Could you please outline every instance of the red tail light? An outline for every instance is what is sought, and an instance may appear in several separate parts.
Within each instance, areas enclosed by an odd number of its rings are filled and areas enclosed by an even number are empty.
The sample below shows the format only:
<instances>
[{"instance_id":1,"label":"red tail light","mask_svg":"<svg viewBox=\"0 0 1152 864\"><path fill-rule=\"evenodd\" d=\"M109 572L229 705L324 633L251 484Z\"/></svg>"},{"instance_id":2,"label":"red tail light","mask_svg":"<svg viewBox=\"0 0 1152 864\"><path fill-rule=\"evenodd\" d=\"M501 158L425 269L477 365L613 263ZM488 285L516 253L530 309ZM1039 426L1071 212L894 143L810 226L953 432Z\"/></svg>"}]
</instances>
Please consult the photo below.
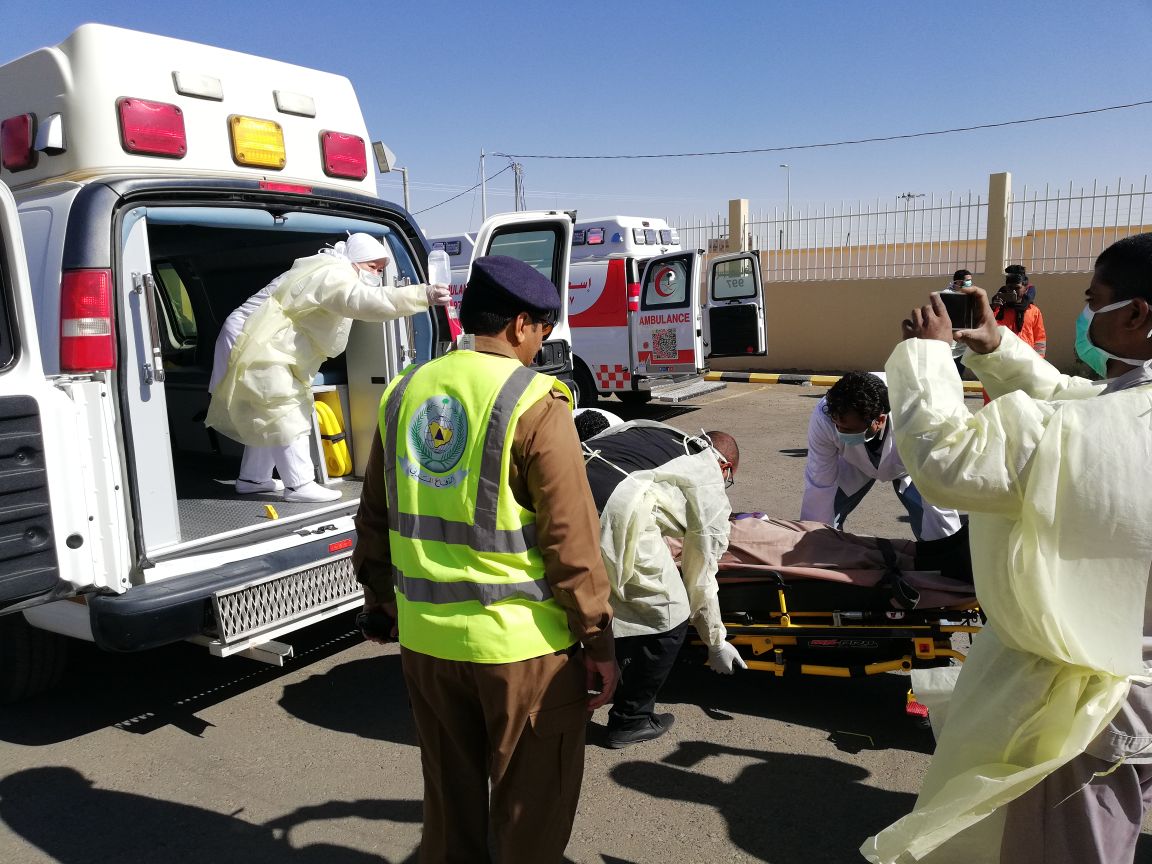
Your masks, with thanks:
<instances>
[{"instance_id":1,"label":"red tail light","mask_svg":"<svg viewBox=\"0 0 1152 864\"><path fill-rule=\"evenodd\" d=\"M123 97L117 101L122 145L126 152L175 158L181 158L188 152L183 114L177 105Z\"/></svg>"},{"instance_id":2,"label":"red tail light","mask_svg":"<svg viewBox=\"0 0 1152 864\"><path fill-rule=\"evenodd\" d=\"M112 275L110 270L93 269L65 271L61 284L60 315L60 371L78 372L113 369L116 363L112 305L113 301Z\"/></svg>"},{"instance_id":3,"label":"red tail light","mask_svg":"<svg viewBox=\"0 0 1152 864\"><path fill-rule=\"evenodd\" d=\"M364 139L359 136L331 131L323 131L321 135L322 161L324 170L328 176L362 180L367 176L368 171L367 154Z\"/></svg>"},{"instance_id":4,"label":"red tail light","mask_svg":"<svg viewBox=\"0 0 1152 864\"><path fill-rule=\"evenodd\" d=\"M640 284L637 282L628 283L627 300L627 307L629 312L638 312L640 307Z\"/></svg>"},{"instance_id":5,"label":"red tail light","mask_svg":"<svg viewBox=\"0 0 1152 864\"><path fill-rule=\"evenodd\" d=\"M35 167L38 155L33 145L33 140L35 125L33 114L20 114L0 121L0 163L5 168L15 172Z\"/></svg>"}]
</instances>

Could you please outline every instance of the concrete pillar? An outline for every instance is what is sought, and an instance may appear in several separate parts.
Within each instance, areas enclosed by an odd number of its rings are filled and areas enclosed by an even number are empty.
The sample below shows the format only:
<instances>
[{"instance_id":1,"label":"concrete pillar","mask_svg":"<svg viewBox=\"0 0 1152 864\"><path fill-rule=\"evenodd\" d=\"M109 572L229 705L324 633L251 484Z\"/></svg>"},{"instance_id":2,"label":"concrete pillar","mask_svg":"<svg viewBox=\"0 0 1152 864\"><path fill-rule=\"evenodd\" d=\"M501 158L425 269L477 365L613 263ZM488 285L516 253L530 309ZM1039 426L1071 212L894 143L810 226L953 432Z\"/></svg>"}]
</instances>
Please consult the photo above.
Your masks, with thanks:
<instances>
[{"instance_id":1,"label":"concrete pillar","mask_svg":"<svg viewBox=\"0 0 1152 864\"><path fill-rule=\"evenodd\" d=\"M990 175L989 179L988 206L986 228L986 260L984 273L986 277L993 277L997 288L1005 267L1008 263L1009 247L1009 211L1008 204L1011 191L1011 176L1009 171ZM990 291L994 290L990 281L986 289Z\"/></svg>"},{"instance_id":2,"label":"concrete pillar","mask_svg":"<svg viewBox=\"0 0 1152 864\"><path fill-rule=\"evenodd\" d=\"M749 199L730 199L729 204L729 223L728 252L741 252L749 249L747 235Z\"/></svg>"}]
</instances>

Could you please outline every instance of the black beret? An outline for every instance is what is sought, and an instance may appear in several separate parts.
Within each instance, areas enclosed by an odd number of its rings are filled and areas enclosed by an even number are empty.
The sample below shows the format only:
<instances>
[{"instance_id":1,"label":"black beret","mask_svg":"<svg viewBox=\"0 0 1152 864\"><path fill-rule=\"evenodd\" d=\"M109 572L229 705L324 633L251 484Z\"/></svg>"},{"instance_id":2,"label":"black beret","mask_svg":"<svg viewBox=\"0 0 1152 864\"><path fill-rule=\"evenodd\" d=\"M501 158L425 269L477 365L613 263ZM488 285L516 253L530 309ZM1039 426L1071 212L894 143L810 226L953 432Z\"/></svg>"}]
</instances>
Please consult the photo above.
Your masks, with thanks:
<instances>
[{"instance_id":1,"label":"black beret","mask_svg":"<svg viewBox=\"0 0 1152 864\"><path fill-rule=\"evenodd\" d=\"M462 315L464 305L474 307L480 311L513 314L524 312L544 313L557 311L560 307L559 293L551 281L531 265L510 256L491 255L478 258L472 264L466 290L462 299Z\"/></svg>"}]
</instances>

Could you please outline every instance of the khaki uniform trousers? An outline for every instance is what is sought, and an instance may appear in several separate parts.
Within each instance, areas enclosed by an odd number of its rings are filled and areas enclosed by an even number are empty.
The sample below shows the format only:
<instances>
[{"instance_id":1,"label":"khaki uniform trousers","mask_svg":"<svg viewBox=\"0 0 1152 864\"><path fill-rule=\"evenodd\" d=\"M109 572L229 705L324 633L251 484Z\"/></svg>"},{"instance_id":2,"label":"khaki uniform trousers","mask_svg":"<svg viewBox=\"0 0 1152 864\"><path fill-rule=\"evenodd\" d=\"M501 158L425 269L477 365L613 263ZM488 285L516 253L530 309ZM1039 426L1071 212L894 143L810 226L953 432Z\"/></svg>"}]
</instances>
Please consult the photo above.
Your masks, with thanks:
<instances>
[{"instance_id":1,"label":"khaki uniform trousers","mask_svg":"<svg viewBox=\"0 0 1152 864\"><path fill-rule=\"evenodd\" d=\"M560 864L571 832L582 782L587 711L587 696L582 650L576 648L515 663L493 664L447 661L402 648L402 663L420 744L424 781L424 822L419 864L477 864L490 860L489 831L498 864Z\"/></svg>"}]
</instances>

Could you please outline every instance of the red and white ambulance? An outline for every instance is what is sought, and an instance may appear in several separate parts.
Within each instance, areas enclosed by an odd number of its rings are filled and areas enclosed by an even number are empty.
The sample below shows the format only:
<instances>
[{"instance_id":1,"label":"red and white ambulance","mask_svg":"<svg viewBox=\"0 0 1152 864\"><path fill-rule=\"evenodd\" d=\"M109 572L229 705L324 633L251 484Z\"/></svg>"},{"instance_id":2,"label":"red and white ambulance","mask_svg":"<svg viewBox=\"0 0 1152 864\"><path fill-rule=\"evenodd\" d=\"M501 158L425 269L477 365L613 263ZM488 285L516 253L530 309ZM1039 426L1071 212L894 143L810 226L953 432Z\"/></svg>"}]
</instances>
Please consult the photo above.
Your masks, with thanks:
<instances>
[{"instance_id":1,"label":"red and white ambulance","mask_svg":"<svg viewBox=\"0 0 1152 864\"><path fill-rule=\"evenodd\" d=\"M615 395L625 402L683 401L725 386L703 380L709 358L766 354L766 322L758 251L706 257L702 250L682 250L677 232L662 218L613 216L576 220L565 314L553 335L571 339L573 380L581 406L593 404L597 396ZM453 262L454 294L462 293L473 252L471 234L428 238L434 248L444 247Z\"/></svg>"}]
</instances>

